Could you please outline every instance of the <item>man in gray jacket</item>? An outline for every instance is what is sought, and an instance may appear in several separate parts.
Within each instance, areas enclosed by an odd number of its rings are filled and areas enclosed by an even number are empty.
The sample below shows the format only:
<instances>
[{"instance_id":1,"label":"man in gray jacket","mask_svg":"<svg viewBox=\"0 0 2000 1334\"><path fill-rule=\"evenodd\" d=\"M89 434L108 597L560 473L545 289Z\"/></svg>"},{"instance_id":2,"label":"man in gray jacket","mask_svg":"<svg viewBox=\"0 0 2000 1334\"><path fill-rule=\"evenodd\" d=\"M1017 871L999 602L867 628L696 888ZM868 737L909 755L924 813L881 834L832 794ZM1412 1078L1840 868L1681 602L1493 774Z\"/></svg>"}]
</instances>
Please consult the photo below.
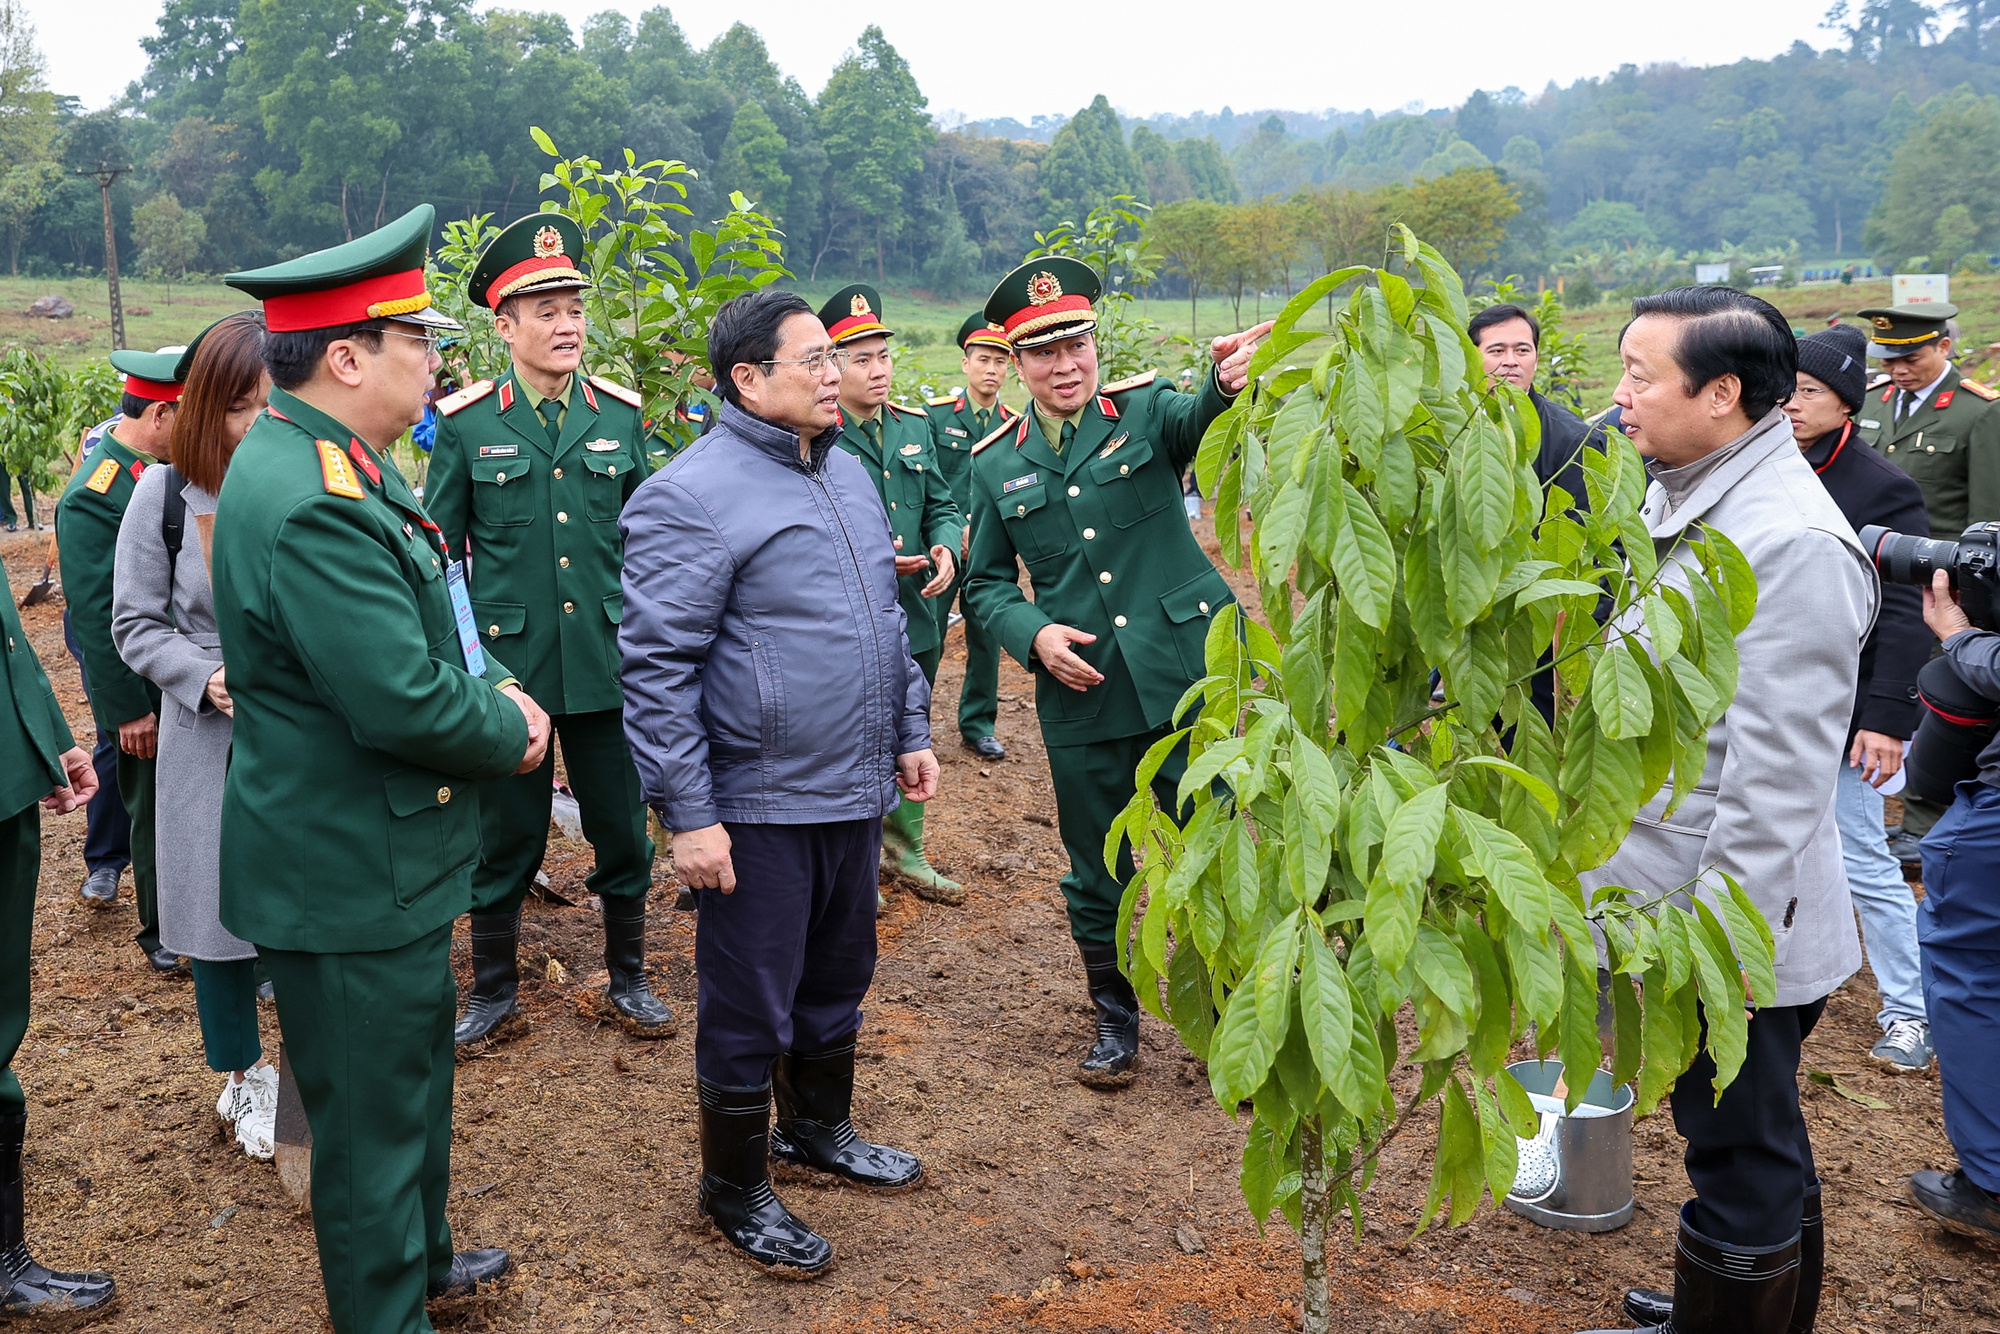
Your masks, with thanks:
<instances>
[{"instance_id":1,"label":"man in gray jacket","mask_svg":"<svg viewBox=\"0 0 2000 1334\"><path fill-rule=\"evenodd\" d=\"M1697 557L1683 539L1699 525L1721 531L1741 549L1757 578L1757 611L1735 642L1740 662L1736 697L1708 736L1707 762L1698 786L1672 817L1664 817L1665 790L1642 809L1618 854L1583 880L1589 889L1612 883L1656 896L1688 887L1711 902L1726 872L1761 908L1774 937L1778 994L1751 1015L1746 1061L1718 1103L1712 1090L1716 1066L1705 1049L1671 1094L1694 1196L1681 1210L1673 1296L1632 1293L1627 1312L1679 1334L1778 1334L1811 1328L1818 1301L1823 1254L1818 1182L1796 1087L1801 1048L1834 988L1860 967L1861 957L1835 820L1835 787L1856 687L1860 648L1876 614L1880 586L1844 517L1801 456L1780 406L1796 388L1797 347L1786 320L1768 303L1728 288L1699 286L1639 299L1621 342L1623 428L1647 462L1652 481L1641 511L1669 579L1684 589ZM1619 627L1643 635L1642 618Z\"/></svg>"},{"instance_id":2,"label":"man in gray jacket","mask_svg":"<svg viewBox=\"0 0 2000 1334\"><path fill-rule=\"evenodd\" d=\"M717 425L636 490L620 518L625 547L621 636L626 729L646 801L671 833L675 868L698 902L696 1058L701 1108L701 1208L733 1244L763 1265L816 1275L832 1263L832 1248L776 1200L768 1181L769 1154L878 1190L915 1186L923 1172L915 1156L858 1140L850 1121L860 1004L874 973L881 820L905 796L923 802L935 794L939 772L928 729L928 684L910 655L887 514L859 460L834 448L842 354L803 299L769 288L724 304L709 330L709 356L724 403Z\"/></svg>"}]
</instances>

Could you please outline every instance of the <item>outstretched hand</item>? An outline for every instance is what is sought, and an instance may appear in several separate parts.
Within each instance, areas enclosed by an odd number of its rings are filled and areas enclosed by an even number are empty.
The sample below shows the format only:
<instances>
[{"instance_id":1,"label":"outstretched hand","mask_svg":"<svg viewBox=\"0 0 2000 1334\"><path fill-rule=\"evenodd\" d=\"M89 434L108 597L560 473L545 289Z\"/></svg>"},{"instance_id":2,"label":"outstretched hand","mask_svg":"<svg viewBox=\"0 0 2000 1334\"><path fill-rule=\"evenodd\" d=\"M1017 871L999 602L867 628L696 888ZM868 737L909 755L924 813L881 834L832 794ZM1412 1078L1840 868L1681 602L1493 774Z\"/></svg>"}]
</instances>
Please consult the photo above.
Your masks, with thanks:
<instances>
[{"instance_id":1,"label":"outstretched hand","mask_svg":"<svg viewBox=\"0 0 2000 1334\"><path fill-rule=\"evenodd\" d=\"M1250 329L1231 335L1219 336L1212 340L1210 354L1217 367L1218 380L1224 393L1234 396L1247 385L1249 363L1263 337L1274 327L1274 321L1267 321Z\"/></svg>"}]
</instances>

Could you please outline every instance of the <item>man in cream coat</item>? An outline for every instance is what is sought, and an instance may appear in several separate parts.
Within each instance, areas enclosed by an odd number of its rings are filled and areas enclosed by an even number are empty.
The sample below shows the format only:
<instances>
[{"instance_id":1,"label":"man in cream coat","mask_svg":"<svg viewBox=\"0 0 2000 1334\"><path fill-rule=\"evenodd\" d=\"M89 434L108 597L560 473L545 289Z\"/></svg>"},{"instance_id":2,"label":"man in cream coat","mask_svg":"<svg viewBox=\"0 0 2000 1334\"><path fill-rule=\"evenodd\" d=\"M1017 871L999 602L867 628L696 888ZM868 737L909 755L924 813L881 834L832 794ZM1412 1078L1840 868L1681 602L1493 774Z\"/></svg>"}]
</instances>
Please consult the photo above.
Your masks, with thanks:
<instances>
[{"instance_id":1,"label":"man in cream coat","mask_svg":"<svg viewBox=\"0 0 2000 1334\"><path fill-rule=\"evenodd\" d=\"M1880 585L1847 522L1802 457L1780 407L1796 385L1796 342L1785 319L1766 302L1728 288L1699 286L1639 299L1621 340L1623 428L1647 462L1652 481L1641 513L1664 563L1697 564L1683 537L1703 525L1724 533L1743 551L1758 581L1757 613L1735 641L1740 661L1737 696L1710 733L1702 782L1670 819L1663 819L1665 790L1642 809L1618 854L1584 878L1587 888L1614 884L1656 894L1698 882L1705 898L1732 876L1763 912L1775 938L1778 994L1752 1013L1745 1065L1717 1104L1706 1050L1674 1088L1671 1102L1694 1195L1681 1209L1673 1295L1633 1292L1627 1313L1671 1334L1774 1334L1811 1329L1823 1269L1819 1185L1796 1088L1800 1052L1831 991L1860 967L1861 956L1835 822L1835 784L1857 679L1859 650L1876 614Z\"/></svg>"}]
</instances>

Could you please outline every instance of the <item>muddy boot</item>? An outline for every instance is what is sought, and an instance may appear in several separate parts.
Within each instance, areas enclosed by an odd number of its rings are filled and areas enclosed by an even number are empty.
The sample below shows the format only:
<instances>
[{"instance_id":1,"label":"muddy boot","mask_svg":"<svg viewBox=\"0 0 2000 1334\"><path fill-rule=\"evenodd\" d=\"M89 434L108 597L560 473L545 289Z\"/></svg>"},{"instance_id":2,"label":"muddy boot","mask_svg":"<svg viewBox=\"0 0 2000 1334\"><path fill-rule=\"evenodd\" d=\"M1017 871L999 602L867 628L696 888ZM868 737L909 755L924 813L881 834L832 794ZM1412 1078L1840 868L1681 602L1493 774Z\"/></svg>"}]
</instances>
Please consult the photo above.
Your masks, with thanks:
<instances>
[{"instance_id":1,"label":"muddy boot","mask_svg":"<svg viewBox=\"0 0 2000 1334\"><path fill-rule=\"evenodd\" d=\"M92 1318L109 1310L117 1296L111 1276L100 1273L54 1272L33 1260L25 1243L25 1199L21 1166L26 1120L25 1112L0 1115L0 1318L38 1318L50 1324Z\"/></svg>"},{"instance_id":2,"label":"muddy boot","mask_svg":"<svg viewBox=\"0 0 2000 1334\"><path fill-rule=\"evenodd\" d=\"M1135 1080L1138 1055L1140 1004L1129 981L1118 968L1116 948L1109 946L1079 946L1085 969L1090 994L1096 1013L1096 1034L1092 1048L1079 1067L1076 1078L1087 1086L1107 1089L1125 1087Z\"/></svg>"},{"instance_id":3,"label":"muddy boot","mask_svg":"<svg viewBox=\"0 0 2000 1334\"><path fill-rule=\"evenodd\" d=\"M1801 1290L1801 1235L1777 1246L1740 1247L1718 1242L1693 1230L1683 1205L1675 1254L1675 1285L1670 1313L1665 1322L1640 1327L1652 1334L1785 1334L1792 1328ZM1613 1331L1592 1331L1588 1334L1618 1334ZM1817 1293L1812 1303L1816 1315Z\"/></svg>"},{"instance_id":4,"label":"muddy boot","mask_svg":"<svg viewBox=\"0 0 2000 1334\"><path fill-rule=\"evenodd\" d=\"M501 1039L527 1027L517 1002L519 978L517 952L521 909L517 907L510 914L471 913L470 924L473 971L473 991L455 1028L454 1041L460 1049L485 1041Z\"/></svg>"},{"instance_id":5,"label":"muddy boot","mask_svg":"<svg viewBox=\"0 0 2000 1334\"><path fill-rule=\"evenodd\" d=\"M1813 1334L1824 1274L1824 1231L1821 1184L1816 1180L1805 1195L1799 1245L1799 1280L1786 1334ZM1666 1326L1673 1313L1673 1294L1640 1289L1628 1292L1623 1303L1624 1313L1642 1327Z\"/></svg>"},{"instance_id":6,"label":"muddy boot","mask_svg":"<svg viewBox=\"0 0 2000 1334\"><path fill-rule=\"evenodd\" d=\"M860 1140L850 1121L855 1069L855 1044L851 1042L842 1047L816 1054L787 1053L774 1064L773 1079L776 1107L776 1127L771 1136L770 1155L796 1165L830 1173L859 1185L893 1191L920 1183L924 1173L919 1159L901 1150Z\"/></svg>"},{"instance_id":7,"label":"muddy boot","mask_svg":"<svg viewBox=\"0 0 2000 1334\"><path fill-rule=\"evenodd\" d=\"M772 1192L769 1179L769 1127L771 1087L735 1088L699 1081L702 1172L698 1189L698 1208L712 1220L727 1240L757 1263L799 1276L813 1276L825 1271L833 1261L832 1246L795 1217Z\"/></svg>"},{"instance_id":8,"label":"muddy boot","mask_svg":"<svg viewBox=\"0 0 2000 1334\"><path fill-rule=\"evenodd\" d=\"M661 1038L673 1035L678 1024L669 1007L652 993L645 971L644 940L646 917L646 896L642 894L622 897L606 896L601 898L605 940L605 960L610 980L598 1001L599 1012L635 1037Z\"/></svg>"},{"instance_id":9,"label":"muddy boot","mask_svg":"<svg viewBox=\"0 0 2000 1334\"><path fill-rule=\"evenodd\" d=\"M939 874L928 862L923 845L924 804L905 800L883 822L883 865L895 881L906 884L922 899L949 906L960 906L966 901L963 886Z\"/></svg>"}]
</instances>

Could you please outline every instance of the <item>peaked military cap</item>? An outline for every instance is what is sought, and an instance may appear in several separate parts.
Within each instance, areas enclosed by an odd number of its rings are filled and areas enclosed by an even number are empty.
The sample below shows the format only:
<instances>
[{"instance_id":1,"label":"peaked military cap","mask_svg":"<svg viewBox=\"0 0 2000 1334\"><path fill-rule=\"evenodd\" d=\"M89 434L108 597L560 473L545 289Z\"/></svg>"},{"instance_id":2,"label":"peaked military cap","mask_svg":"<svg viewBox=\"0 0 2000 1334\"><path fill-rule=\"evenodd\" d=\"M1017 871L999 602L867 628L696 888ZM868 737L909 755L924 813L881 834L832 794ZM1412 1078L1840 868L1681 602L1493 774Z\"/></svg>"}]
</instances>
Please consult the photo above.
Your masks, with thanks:
<instances>
[{"instance_id":1,"label":"peaked military cap","mask_svg":"<svg viewBox=\"0 0 2000 1334\"><path fill-rule=\"evenodd\" d=\"M174 403L180 401L183 385L187 348L176 345L149 352L126 349L112 351L109 359L114 369L124 374L124 392L149 401Z\"/></svg>"},{"instance_id":2,"label":"peaked military cap","mask_svg":"<svg viewBox=\"0 0 2000 1334\"><path fill-rule=\"evenodd\" d=\"M268 329L273 332L293 332L338 327L383 317L442 329L460 329L458 323L432 309L425 281L425 260L435 217L433 205L422 204L382 227L346 243L263 268L226 275L226 283L262 302Z\"/></svg>"},{"instance_id":3,"label":"peaked military cap","mask_svg":"<svg viewBox=\"0 0 2000 1334\"><path fill-rule=\"evenodd\" d=\"M1951 303L1923 303L1914 305L1864 309L1856 313L1858 317L1869 322L1870 355L1880 359L1893 359L1910 355L1925 344L1935 342L1946 335L1946 322L1957 315L1959 309Z\"/></svg>"},{"instance_id":4,"label":"peaked military cap","mask_svg":"<svg viewBox=\"0 0 2000 1334\"><path fill-rule=\"evenodd\" d=\"M247 318L261 320L261 313L254 311L241 311L218 319L202 330L180 351L174 369L175 379L183 383L188 379L198 352L206 337L223 323L232 320ZM162 349L167 352L173 349Z\"/></svg>"},{"instance_id":5,"label":"peaked military cap","mask_svg":"<svg viewBox=\"0 0 2000 1334\"><path fill-rule=\"evenodd\" d=\"M882 303L878 292L869 285L856 284L841 288L816 312L836 346L860 337L875 335L887 337L894 333L881 323Z\"/></svg>"},{"instance_id":6,"label":"peaked military cap","mask_svg":"<svg viewBox=\"0 0 2000 1334\"><path fill-rule=\"evenodd\" d=\"M990 321L984 311L971 313L957 331L956 341L962 350L969 350L969 346L974 343L997 347L1003 350L1009 350L1010 346L1007 341L1004 329L999 325Z\"/></svg>"},{"instance_id":7,"label":"peaked military cap","mask_svg":"<svg viewBox=\"0 0 2000 1334\"><path fill-rule=\"evenodd\" d=\"M1031 347L1094 330L1096 322L1092 303L1101 291L1101 282L1096 272L1083 262L1058 255L1030 261L1007 274L994 289L983 310L986 320L1001 327L1011 348Z\"/></svg>"},{"instance_id":8,"label":"peaked military cap","mask_svg":"<svg viewBox=\"0 0 2000 1334\"><path fill-rule=\"evenodd\" d=\"M476 304L491 309L510 296L543 291L583 289L592 285L582 270L584 240L580 226L563 214L547 211L526 216L507 226L489 243L476 262L468 281L468 296Z\"/></svg>"}]
</instances>

